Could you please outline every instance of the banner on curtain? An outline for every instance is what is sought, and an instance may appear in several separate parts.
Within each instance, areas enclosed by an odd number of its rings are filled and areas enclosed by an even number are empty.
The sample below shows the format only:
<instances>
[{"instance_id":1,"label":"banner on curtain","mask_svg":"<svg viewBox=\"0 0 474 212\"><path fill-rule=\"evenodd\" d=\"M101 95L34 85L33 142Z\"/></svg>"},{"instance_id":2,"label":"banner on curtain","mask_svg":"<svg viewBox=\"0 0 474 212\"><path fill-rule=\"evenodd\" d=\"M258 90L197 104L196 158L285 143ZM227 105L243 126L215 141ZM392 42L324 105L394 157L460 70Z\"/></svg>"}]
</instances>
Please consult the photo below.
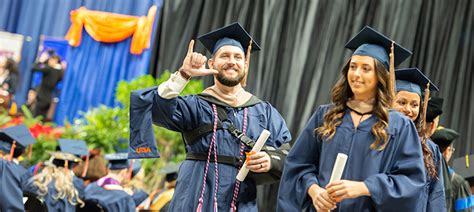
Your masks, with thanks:
<instances>
[{"instance_id":1,"label":"banner on curtain","mask_svg":"<svg viewBox=\"0 0 474 212\"><path fill-rule=\"evenodd\" d=\"M20 62L21 58L21 52L23 44L24 39L23 35L11 33L0 31L0 56L4 56L6 57L13 58L16 62Z\"/></svg>"},{"instance_id":2,"label":"banner on curtain","mask_svg":"<svg viewBox=\"0 0 474 212\"><path fill-rule=\"evenodd\" d=\"M75 47L80 46L82 34L82 28L84 27L87 32L94 40L101 42L113 43L122 41L133 35L130 48L130 53L137 55L141 54L145 48L149 48L152 29L157 7L152 5L149 10L147 16L141 16L141 17L98 11L89 10L84 7L80 7L79 9L71 11L71 21L72 23L65 38L68 40L70 45Z\"/></svg>"}]
</instances>

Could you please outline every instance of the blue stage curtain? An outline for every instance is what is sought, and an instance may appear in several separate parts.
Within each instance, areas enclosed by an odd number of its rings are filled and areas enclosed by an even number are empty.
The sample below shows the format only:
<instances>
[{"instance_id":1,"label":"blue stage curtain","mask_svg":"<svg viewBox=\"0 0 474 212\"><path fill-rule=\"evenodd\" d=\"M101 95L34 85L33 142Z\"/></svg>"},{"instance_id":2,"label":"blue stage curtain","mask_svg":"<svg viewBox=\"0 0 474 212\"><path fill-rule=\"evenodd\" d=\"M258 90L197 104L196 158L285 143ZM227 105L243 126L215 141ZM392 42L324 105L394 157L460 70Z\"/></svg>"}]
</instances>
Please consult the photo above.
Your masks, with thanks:
<instances>
[{"instance_id":1,"label":"blue stage curtain","mask_svg":"<svg viewBox=\"0 0 474 212\"><path fill-rule=\"evenodd\" d=\"M61 101L55 119L61 123L66 116L71 120L76 117L79 110L86 110L99 104L113 105L114 89L118 80L129 79L147 72L150 52L145 52L139 56L133 56L129 54L130 43L129 39L117 44L105 44L93 41L84 31L82 42L79 47L70 49L70 53L67 59L70 63L66 71L63 95L74 96L73 104L67 105L72 101ZM70 25L70 11L85 6L89 9L138 16L147 15L148 9L153 5L158 6L155 21L155 26L161 13L162 0L33 0L0 0L0 30L21 34L31 38L30 41L24 43L20 68L21 86L16 96L16 101L20 104L24 103L31 78L31 66L37 55L40 35L60 37L65 35ZM96 80L100 80L100 87L94 87ZM87 89L79 90L82 85L86 83ZM85 64L76 64L73 59ZM80 53L81 50L90 51ZM77 68L87 68L82 70Z\"/></svg>"},{"instance_id":2,"label":"blue stage curtain","mask_svg":"<svg viewBox=\"0 0 474 212\"><path fill-rule=\"evenodd\" d=\"M122 42L109 44L98 42L92 39L84 29L83 31L81 44L77 47L70 50L69 55L66 59L69 63L65 73L64 84L55 118L56 123L61 123L66 117L69 121L79 116L78 111L86 111L101 104L112 106L116 106L115 97L115 88L120 80L130 80L136 77L147 73L151 50L147 49L140 55L134 55L130 54L130 49L131 37Z\"/></svg>"}]
</instances>

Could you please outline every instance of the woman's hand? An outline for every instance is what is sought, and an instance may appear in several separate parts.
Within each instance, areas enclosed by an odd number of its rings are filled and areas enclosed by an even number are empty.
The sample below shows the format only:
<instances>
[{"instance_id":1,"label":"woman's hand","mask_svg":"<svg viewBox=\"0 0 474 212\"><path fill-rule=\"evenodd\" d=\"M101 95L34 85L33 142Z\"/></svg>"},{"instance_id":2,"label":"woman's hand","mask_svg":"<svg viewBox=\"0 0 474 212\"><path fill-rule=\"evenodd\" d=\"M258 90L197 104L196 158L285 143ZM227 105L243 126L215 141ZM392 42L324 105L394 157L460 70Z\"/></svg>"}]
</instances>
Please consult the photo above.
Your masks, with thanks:
<instances>
[{"instance_id":1,"label":"woman's hand","mask_svg":"<svg viewBox=\"0 0 474 212\"><path fill-rule=\"evenodd\" d=\"M334 210L336 207L336 202L330 197L328 192L324 189L315 184L312 184L308 190L309 195L312 199L313 206L315 207L317 211L325 211Z\"/></svg>"},{"instance_id":2,"label":"woman's hand","mask_svg":"<svg viewBox=\"0 0 474 212\"><path fill-rule=\"evenodd\" d=\"M336 202L340 202L345 199L351 198L355 198L361 196L370 196L369 190L368 189L364 182L353 181L345 180L337 180L339 181L334 181L332 182L326 186L326 190L331 198L335 200Z\"/></svg>"}]
</instances>

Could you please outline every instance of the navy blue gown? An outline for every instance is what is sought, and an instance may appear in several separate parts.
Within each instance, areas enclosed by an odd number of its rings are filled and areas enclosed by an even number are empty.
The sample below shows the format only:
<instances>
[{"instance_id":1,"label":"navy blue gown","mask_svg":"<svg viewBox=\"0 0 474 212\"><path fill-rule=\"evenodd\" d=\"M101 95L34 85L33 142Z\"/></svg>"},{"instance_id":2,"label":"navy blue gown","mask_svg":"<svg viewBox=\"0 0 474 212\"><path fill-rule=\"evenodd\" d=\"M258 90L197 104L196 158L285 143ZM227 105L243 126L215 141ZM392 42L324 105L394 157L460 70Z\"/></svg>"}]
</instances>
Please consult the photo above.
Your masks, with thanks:
<instances>
[{"instance_id":1,"label":"navy blue gown","mask_svg":"<svg viewBox=\"0 0 474 212\"><path fill-rule=\"evenodd\" d=\"M58 194L55 187L55 181L51 181L48 186L48 193L42 197L49 211L53 211L76 212L76 207L80 204L71 204L67 198L59 199L53 198ZM78 192L79 198L83 200L84 194L84 187L83 180L73 175L73 183ZM32 177L24 190L39 195L39 189L33 184Z\"/></svg>"},{"instance_id":2,"label":"navy blue gown","mask_svg":"<svg viewBox=\"0 0 474 212\"><path fill-rule=\"evenodd\" d=\"M28 172L21 166L13 162L0 159L0 211L24 211L23 196L23 192L22 190L24 186L22 177Z\"/></svg>"},{"instance_id":3,"label":"navy blue gown","mask_svg":"<svg viewBox=\"0 0 474 212\"><path fill-rule=\"evenodd\" d=\"M134 212L136 207L134 200L129 194L122 190L107 190L97 184L97 181L88 185L85 190L85 198L83 199L93 202L98 203L108 211L111 212Z\"/></svg>"},{"instance_id":4,"label":"navy blue gown","mask_svg":"<svg viewBox=\"0 0 474 212\"><path fill-rule=\"evenodd\" d=\"M387 130L389 137L389 142L383 151L379 151L368 148L375 140L370 128L379 120L374 115L364 120L355 130L349 108L345 112L342 122L336 129L336 134L329 140L321 140L315 133L315 128L321 126L324 121L324 115L332 105L323 105L315 112L302 132L286 158L284 172L281 180L278 201L278 211L300 211L304 209L315 211L312 201L307 192L311 184L317 184L324 188L329 182L330 176L338 153L344 153L349 156L341 179L356 181L364 181L371 195L370 197L365 196L351 199L346 199L339 203L334 211L414 211L418 204L422 190L426 182L426 176L420 142L417 132L413 123L403 115L394 111L389 111L389 126Z\"/></svg>"},{"instance_id":5,"label":"navy blue gown","mask_svg":"<svg viewBox=\"0 0 474 212\"><path fill-rule=\"evenodd\" d=\"M131 126L131 141L154 140L151 126L152 122L171 130L179 132L189 131L200 126L213 123L212 104L196 95L166 99L159 96L156 87L134 92L131 96L131 108L130 112ZM265 145L277 148L291 140L291 135L281 115L267 102L257 100L255 104L250 104L237 108L225 106L228 118L236 128L242 130L243 126L244 108L248 108L248 125L246 135L256 141L261 132L265 129L269 130L271 134ZM170 205L170 211L195 211L198 206L202 188L206 161L198 160L185 160L180 167L174 196ZM238 169L231 165L218 163L218 172L219 181L217 197L218 211L229 211L231 204ZM237 202L238 211L257 211L256 198L256 182L247 178L240 186ZM217 140L217 155L238 157L240 153L240 141L226 130L221 129L216 132ZM215 172L214 163L210 163L207 177L205 181L206 186L203 200L202 211L214 211ZM211 142L212 132L200 138L193 145L186 145L186 152L191 153L202 153L207 154ZM155 157L159 156L156 146L152 146L151 154L138 154L133 150L129 151L129 155L134 155L138 157Z\"/></svg>"},{"instance_id":6,"label":"navy blue gown","mask_svg":"<svg viewBox=\"0 0 474 212\"><path fill-rule=\"evenodd\" d=\"M434 162L435 163L435 167L437 171L437 178L435 179L427 175L427 182L424 188L424 191L422 196L423 200L421 201L420 207L421 207L419 211L436 212L441 212L446 211L446 199L444 187L443 171L442 166L442 156L438 146L428 138L427 143L429 148L432 153Z\"/></svg>"}]
</instances>

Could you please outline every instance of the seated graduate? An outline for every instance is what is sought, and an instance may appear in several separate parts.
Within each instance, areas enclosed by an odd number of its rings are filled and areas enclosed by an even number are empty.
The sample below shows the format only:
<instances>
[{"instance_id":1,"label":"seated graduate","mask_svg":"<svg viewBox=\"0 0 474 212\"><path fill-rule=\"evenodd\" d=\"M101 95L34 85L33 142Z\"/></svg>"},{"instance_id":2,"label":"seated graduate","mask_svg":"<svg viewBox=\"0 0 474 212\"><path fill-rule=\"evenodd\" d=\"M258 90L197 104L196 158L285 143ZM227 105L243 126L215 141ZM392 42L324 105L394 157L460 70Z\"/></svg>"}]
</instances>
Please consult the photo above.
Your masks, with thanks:
<instances>
[{"instance_id":1,"label":"seated graduate","mask_svg":"<svg viewBox=\"0 0 474 212\"><path fill-rule=\"evenodd\" d=\"M130 195L131 195L135 202L136 206L140 205L140 204L148 198L148 193L144 191L144 186L143 184L145 175L145 171L142 167L141 161L137 159L130 159L131 166L129 171L130 177L124 181L123 180L122 184L126 192Z\"/></svg>"},{"instance_id":2,"label":"seated graduate","mask_svg":"<svg viewBox=\"0 0 474 212\"><path fill-rule=\"evenodd\" d=\"M80 161L81 159L72 154L64 152L48 152L51 154L51 158L45 163L45 167L37 174L29 180L28 184L24 191L36 193L38 198L43 199L49 211L76 211L76 206L84 207L84 203L81 196L84 189L82 181L78 181L74 182L75 177L74 174L70 168Z\"/></svg>"},{"instance_id":3,"label":"seated graduate","mask_svg":"<svg viewBox=\"0 0 474 212\"><path fill-rule=\"evenodd\" d=\"M32 175L23 167L19 163L18 158L24 153L27 146L32 145L35 141L28 129L25 125L20 125L11 127L0 130L0 211L24 211L23 196L23 190L27 183L28 178Z\"/></svg>"},{"instance_id":4,"label":"seated graduate","mask_svg":"<svg viewBox=\"0 0 474 212\"><path fill-rule=\"evenodd\" d=\"M411 211L418 206L419 197L426 182L426 175L423 165L423 158L420 141L414 124L405 116L391 109L395 95L394 88L394 68L412 54L385 36L369 27L366 27L347 43L346 47L355 51L343 68L341 76L333 88L331 94L332 104L320 106L310 119L286 158L283 175L280 184L277 211L300 211L304 209L323 211ZM349 155L341 179L330 182L331 175L338 153Z\"/></svg>"},{"instance_id":5,"label":"seated graduate","mask_svg":"<svg viewBox=\"0 0 474 212\"><path fill-rule=\"evenodd\" d=\"M424 159L424 164L427 174L427 180L424 191L419 202L419 211L446 211L446 200L444 188L442 164L442 156L438 146L429 139L429 133L427 134L425 125L426 111L430 94L430 90L435 91L439 90L418 68L407 68L401 69L395 71L396 79L396 99L394 104L394 108L405 115L413 121L417 127L420 138ZM429 84L429 88L425 87Z\"/></svg>"},{"instance_id":6,"label":"seated graduate","mask_svg":"<svg viewBox=\"0 0 474 212\"><path fill-rule=\"evenodd\" d=\"M109 161L108 170L108 174L95 182L88 185L85 190L85 200L92 202L97 203L103 207L108 211L126 211L130 212L135 211L136 204L132 196L126 193L121 183L129 177L130 162L127 153L115 153L111 154L105 155L105 159Z\"/></svg>"},{"instance_id":7,"label":"seated graduate","mask_svg":"<svg viewBox=\"0 0 474 212\"><path fill-rule=\"evenodd\" d=\"M178 177L178 172L180 164L170 163L165 166L160 170L160 174L164 174L164 187L159 189L155 191L150 194L150 198L143 204L143 209L155 211L169 211L169 205L174 194L175 193L176 181Z\"/></svg>"},{"instance_id":8,"label":"seated graduate","mask_svg":"<svg viewBox=\"0 0 474 212\"><path fill-rule=\"evenodd\" d=\"M89 155L82 159L86 161L83 163L78 164L77 166L73 168L74 173L80 178L84 181L84 186L86 186L93 182L94 182L103 177L107 175L107 168L106 163L102 155L101 154L101 150L97 148L89 151Z\"/></svg>"}]
</instances>

